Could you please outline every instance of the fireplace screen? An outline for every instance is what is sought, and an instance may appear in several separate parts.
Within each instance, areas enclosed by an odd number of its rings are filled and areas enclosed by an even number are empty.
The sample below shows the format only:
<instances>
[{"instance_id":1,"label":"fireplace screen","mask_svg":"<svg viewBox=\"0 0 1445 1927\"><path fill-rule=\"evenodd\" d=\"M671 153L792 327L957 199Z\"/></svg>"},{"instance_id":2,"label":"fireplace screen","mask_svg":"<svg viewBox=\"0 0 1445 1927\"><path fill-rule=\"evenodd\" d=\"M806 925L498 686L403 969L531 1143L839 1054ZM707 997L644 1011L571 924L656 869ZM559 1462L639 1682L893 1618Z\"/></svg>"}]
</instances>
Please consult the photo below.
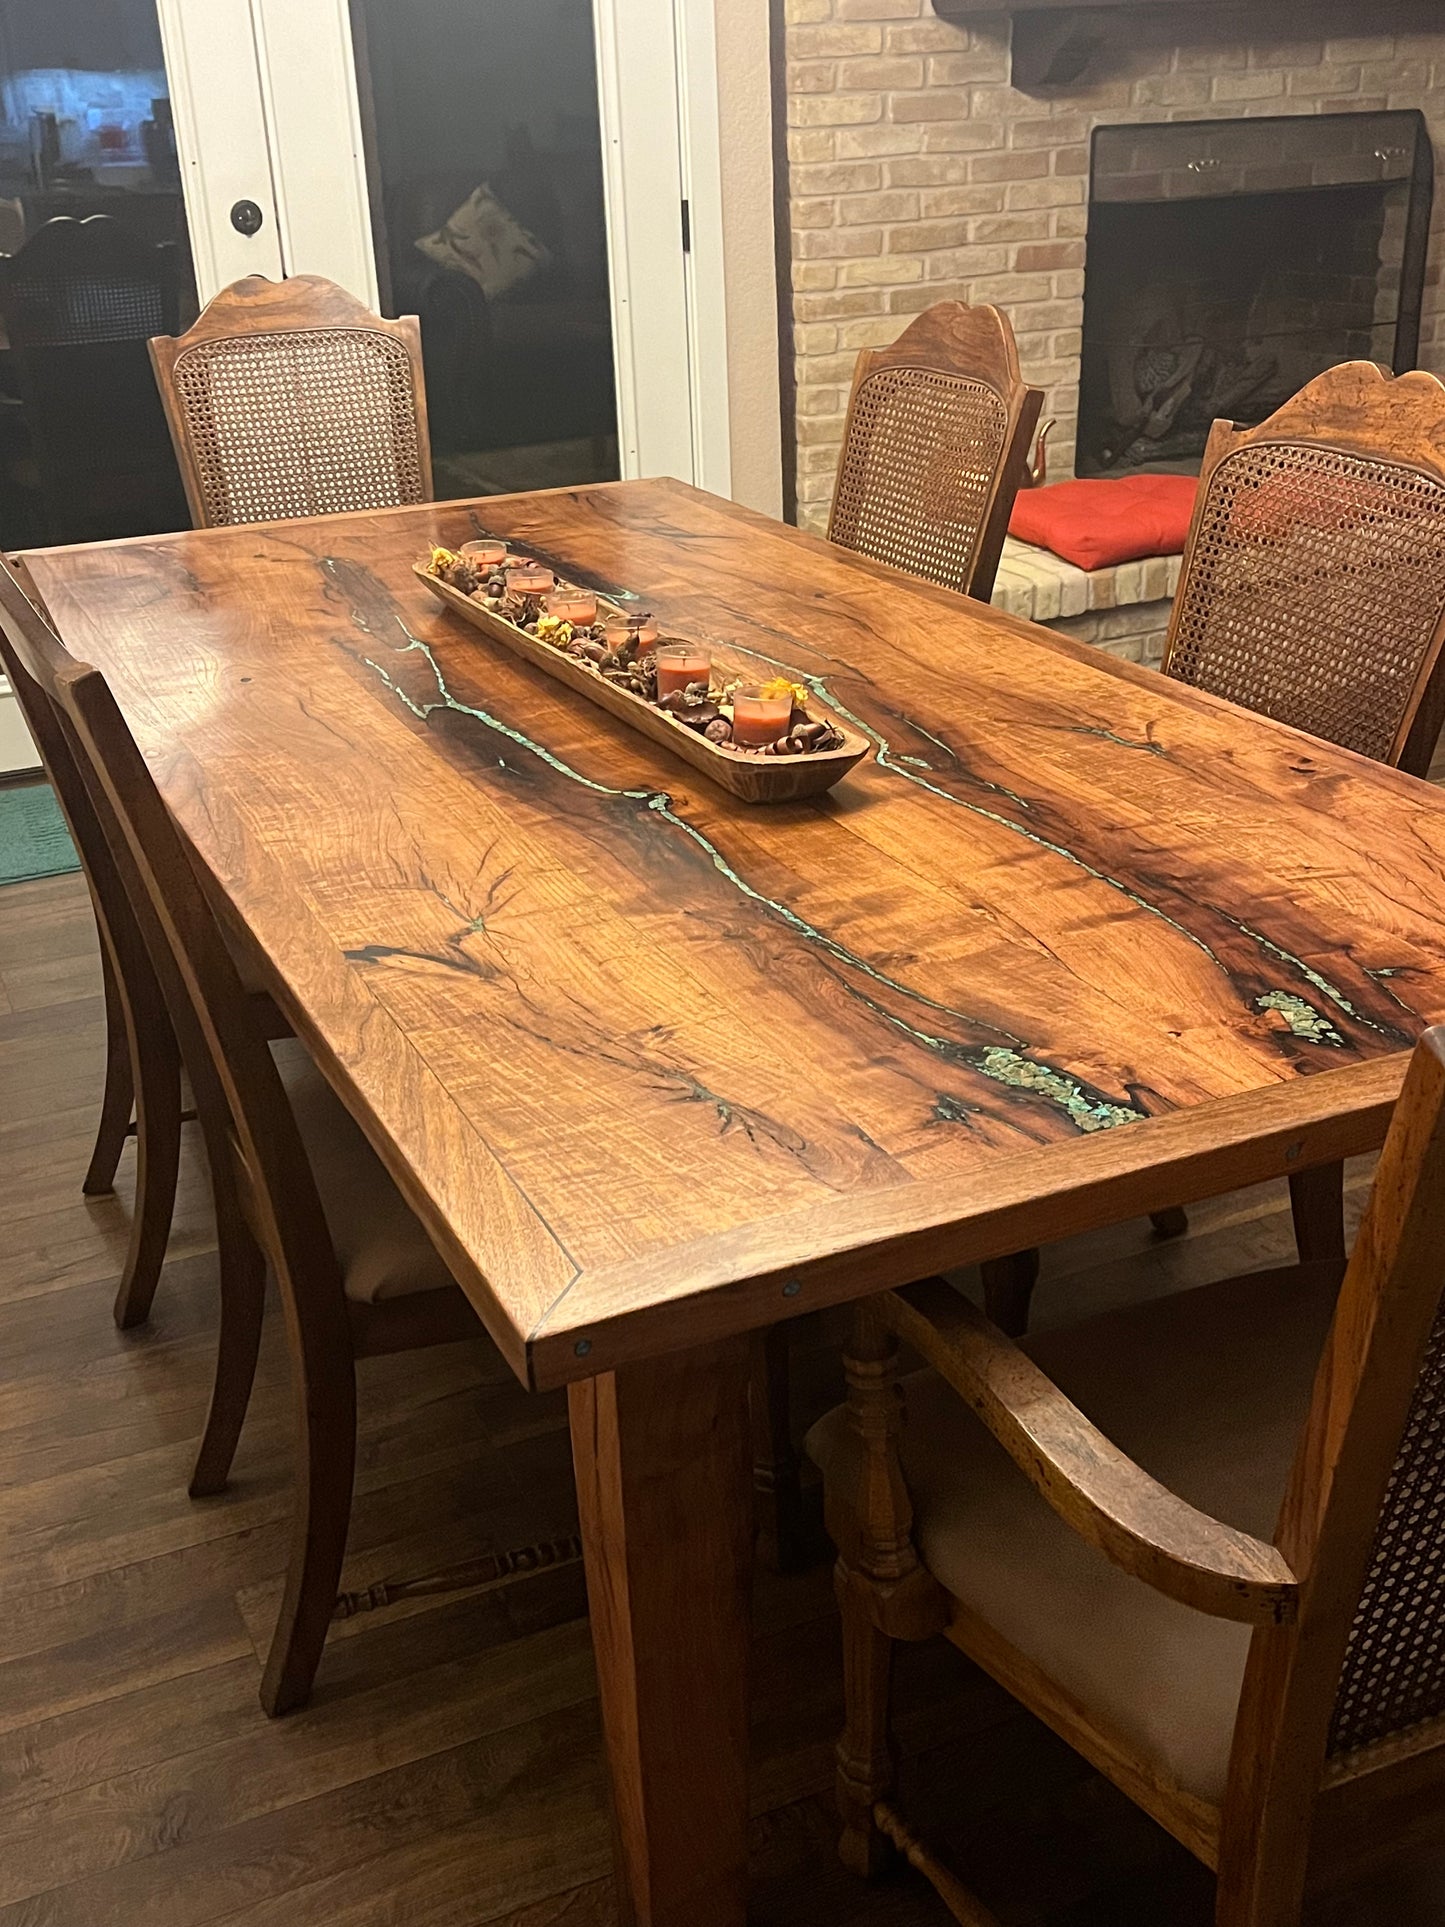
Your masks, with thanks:
<instances>
[{"instance_id":1,"label":"fireplace screen","mask_svg":"<svg viewBox=\"0 0 1445 1927\"><path fill-rule=\"evenodd\" d=\"M1077 471L1082 475L1121 474L1143 469L1197 470L1212 422L1220 417L1257 424L1321 370L1346 359L1369 358L1401 372L1415 365L1433 182L1433 159L1423 117L1413 111L1099 129L1095 134L1088 238Z\"/></svg>"}]
</instances>

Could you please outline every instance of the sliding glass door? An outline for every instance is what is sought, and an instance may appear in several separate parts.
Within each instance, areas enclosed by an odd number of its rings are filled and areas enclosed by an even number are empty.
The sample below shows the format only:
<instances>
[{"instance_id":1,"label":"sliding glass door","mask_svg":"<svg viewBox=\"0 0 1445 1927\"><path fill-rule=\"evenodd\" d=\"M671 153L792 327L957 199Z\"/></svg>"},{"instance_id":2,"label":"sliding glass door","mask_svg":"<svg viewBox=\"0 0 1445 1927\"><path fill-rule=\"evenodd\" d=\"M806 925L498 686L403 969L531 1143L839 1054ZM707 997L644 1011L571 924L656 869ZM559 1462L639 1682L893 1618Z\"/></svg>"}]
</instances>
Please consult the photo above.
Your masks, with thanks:
<instances>
[{"instance_id":1,"label":"sliding glass door","mask_svg":"<svg viewBox=\"0 0 1445 1927\"><path fill-rule=\"evenodd\" d=\"M324 272L385 312L421 315L439 492L466 495L658 473L703 480L699 438L726 400L726 366L704 385L698 379L687 216L689 136L708 120L685 112L688 44L702 44L714 0L251 0L265 83L273 178L285 272ZM721 299L706 304L714 349L722 336ZM726 472L713 460L710 483L726 487Z\"/></svg>"},{"instance_id":2,"label":"sliding glass door","mask_svg":"<svg viewBox=\"0 0 1445 1927\"><path fill-rule=\"evenodd\" d=\"M384 310L421 316L438 494L457 497L615 479L620 473L613 323L595 38L591 0L353 0L353 27L362 124L366 140L378 290Z\"/></svg>"}]
</instances>

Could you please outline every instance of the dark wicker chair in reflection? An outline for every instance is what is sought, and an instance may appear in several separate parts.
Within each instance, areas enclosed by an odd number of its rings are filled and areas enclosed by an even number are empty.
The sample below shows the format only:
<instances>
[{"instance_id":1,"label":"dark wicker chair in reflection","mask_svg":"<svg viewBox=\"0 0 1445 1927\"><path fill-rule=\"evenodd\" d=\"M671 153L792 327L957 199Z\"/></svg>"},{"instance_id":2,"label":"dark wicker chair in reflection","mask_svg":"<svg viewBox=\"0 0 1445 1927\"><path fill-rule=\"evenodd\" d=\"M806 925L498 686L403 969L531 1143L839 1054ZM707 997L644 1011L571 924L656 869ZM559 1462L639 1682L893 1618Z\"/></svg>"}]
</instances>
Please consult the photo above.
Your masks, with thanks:
<instances>
[{"instance_id":1,"label":"dark wicker chair in reflection","mask_svg":"<svg viewBox=\"0 0 1445 1927\"><path fill-rule=\"evenodd\" d=\"M54 543L104 539L186 526L185 497L147 357L147 339L178 324L178 264L175 246L142 241L114 216L93 216L83 221L61 216L42 226L15 255L0 259L0 306L12 358L28 452L10 457L11 484L33 498L33 539Z\"/></svg>"}]
</instances>

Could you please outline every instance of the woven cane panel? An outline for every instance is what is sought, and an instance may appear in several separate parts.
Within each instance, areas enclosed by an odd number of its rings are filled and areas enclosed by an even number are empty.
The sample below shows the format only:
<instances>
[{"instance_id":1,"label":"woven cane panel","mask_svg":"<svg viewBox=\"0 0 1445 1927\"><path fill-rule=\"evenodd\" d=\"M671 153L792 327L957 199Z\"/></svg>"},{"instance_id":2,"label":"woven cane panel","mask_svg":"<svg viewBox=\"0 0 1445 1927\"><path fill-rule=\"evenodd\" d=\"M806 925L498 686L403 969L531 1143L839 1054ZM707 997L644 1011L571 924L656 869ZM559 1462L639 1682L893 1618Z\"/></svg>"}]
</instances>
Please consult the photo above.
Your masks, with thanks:
<instances>
[{"instance_id":1,"label":"woven cane panel","mask_svg":"<svg viewBox=\"0 0 1445 1927\"><path fill-rule=\"evenodd\" d=\"M1414 469L1312 446L1261 443L1225 456L1211 478L1186 581L1182 586L1168 673L1252 709L1377 759L1388 759L1428 647L1445 611L1445 487Z\"/></svg>"},{"instance_id":2,"label":"woven cane panel","mask_svg":"<svg viewBox=\"0 0 1445 1927\"><path fill-rule=\"evenodd\" d=\"M53 277L16 275L8 283L7 302L15 318L13 332L30 347L88 345L113 341L143 341L165 330L168 325L161 286L154 280L121 277L91 278L57 274Z\"/></svg>"},{"instance_id":3,"label":"woven cane panel","mask_svg":"<svg viewBox=\"0 0 1445 1927\"><path fill-rule=\"evenodd\" d=\"M857 392L848 442L840 465L831 531L833 541L945 586L966 592L994 478L1005 450L1009 415L1001 396L984 384L939 371L893 367L868 376Z\"/></svg>"},{"instance_id":4,"label":"woven cane panel","mask_svg":"<svg viewBox=\"0 0 1445 1927\"><path fill-rule=\"evenodd\" d=\"M424 500L410 356L401 342L379 332L355 328L262 333L199 344L178 357L173 376L209 524L218 525L404 505Z\"/></svg>"},{"instance_id":5,"label":"woven cane panel","mask_svg":"<svg viewBox=\"0 0 1445 1927\"><path fill-rule=\"evenodd\" d=\"M1366 1746L1445 1713L1445 1319L1437 1320L1383 1506L1368 1575L1350 1635L1334 1715L1330 1746L1332 1755Z\"/></svg>"}]
</instances>

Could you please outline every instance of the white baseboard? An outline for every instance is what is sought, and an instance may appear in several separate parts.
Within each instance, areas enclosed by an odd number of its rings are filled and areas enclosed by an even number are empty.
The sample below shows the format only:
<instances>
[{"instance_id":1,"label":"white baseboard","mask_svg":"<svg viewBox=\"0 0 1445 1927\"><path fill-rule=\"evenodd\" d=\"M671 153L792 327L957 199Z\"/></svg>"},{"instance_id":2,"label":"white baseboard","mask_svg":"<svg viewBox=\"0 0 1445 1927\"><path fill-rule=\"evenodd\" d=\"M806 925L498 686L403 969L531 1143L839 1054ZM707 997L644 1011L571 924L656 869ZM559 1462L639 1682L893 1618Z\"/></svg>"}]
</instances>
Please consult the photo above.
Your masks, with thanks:
<instances>
[{"instance_id":1,"label":"white baseboard","mask_svg":"<svg viewBox=\"0 0 1445 1927\"><path fill-rule=\"evenodd\" d=\"M7 680L0 675L0 776L40 769L40 760L21 715L18 702Z\"/></svg>"}]
</instances>

